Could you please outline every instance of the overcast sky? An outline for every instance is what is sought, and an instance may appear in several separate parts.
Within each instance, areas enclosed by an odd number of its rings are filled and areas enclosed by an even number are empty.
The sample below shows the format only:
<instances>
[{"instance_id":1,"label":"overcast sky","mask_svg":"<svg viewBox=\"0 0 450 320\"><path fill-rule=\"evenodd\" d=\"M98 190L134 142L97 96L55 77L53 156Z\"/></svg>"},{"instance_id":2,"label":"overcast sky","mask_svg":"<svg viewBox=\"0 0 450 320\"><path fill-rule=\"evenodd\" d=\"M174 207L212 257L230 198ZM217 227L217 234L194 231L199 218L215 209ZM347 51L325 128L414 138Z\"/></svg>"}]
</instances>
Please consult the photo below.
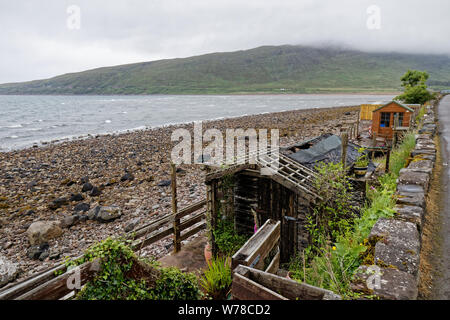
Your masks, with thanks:
<instances>
[{"instance_id":1,"label":"overcast sky","mask_svg":"<svg viewBox=\"0 0 450 320\"><path fill-rule=\"evenodd\" d=\"M263 45L299 44L308 45L341 45L367 51L390 51L450 54L450 1L446 0L281 0L130 0L126 1L106 0L0 0L0 83L32 80L99 67L168 58L183 57L219 51L231 51L254 48ZM80 21L75 11L67 12L71 4L80 8ZM379 21L376 9L367 14L367 9L374 4L380 9ZM379 29L373 29L380 21Z\"/></svg>"}]
</instances>

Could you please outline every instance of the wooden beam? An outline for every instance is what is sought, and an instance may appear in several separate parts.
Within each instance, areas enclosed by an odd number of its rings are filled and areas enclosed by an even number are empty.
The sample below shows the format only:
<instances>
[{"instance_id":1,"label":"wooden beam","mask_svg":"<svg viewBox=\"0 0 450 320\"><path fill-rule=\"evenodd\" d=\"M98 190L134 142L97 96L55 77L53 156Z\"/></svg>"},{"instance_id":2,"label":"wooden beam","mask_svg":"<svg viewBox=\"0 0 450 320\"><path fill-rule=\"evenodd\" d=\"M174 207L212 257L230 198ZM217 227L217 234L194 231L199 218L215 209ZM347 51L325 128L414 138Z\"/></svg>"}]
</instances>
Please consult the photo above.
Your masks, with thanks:
<instances>
[{"instance_id":1,"label":"wooden beam","mask_svg":"<svg viewBox=\"0 0 450 320\"><path fill-rule=\"evenodd\" d=\"M191 213L192 213L202 208L206 205L206 199L200 201L182 209L177 212L176 217L178 219L180 219Z\"/></svg>"},{"instance_id":2,"label":"wooden beam","mask_svg":"<svg viewBox=\"0 0 450 320\"><path fill-rule=\"evenodd\" d=\"M232 288L231 290L233 298L239 300L288 300L288 299L277 293L237 273L233 274Z\"/></svg>"},{"instance_id":3,"label":"wooden beam","mask_svg":"<svg viewBox=\"0 0 450 320\"><path fill-rule=\"evenodd\" d=\"M61 265L56 267L45 271L40 274L36 275L17 284L11 287L7 288L2 288L2 291L0 293L0 300L9 300L21 295L39 286L44 283L53 279L57 277L56 274L58 272L65 271L66 269L65 263Z\"/></svg>"},{"instance_id":4,"label":"wooden beam","mask_svg":"<svg viewBox=\"0 0 450 320\"><path fill-rule=\"evenodd\" d=\"M274 220L269 219L264 224L232 257L232 270L240 264L248 266L251 265L255 265L263 261L270 252L278 243L280 238L281 226L280 221L275 222Z\"/></svg>"},{"instance_id":5,"label":"wooden beam","mask_svg":"<svg viewBox=\"0 0 450 320\"><path fill-rule=\"evenodd\" d=\"M253 169L255 168L255 164L250 164L246 163L248 164L237 165L233 165L232 167L218 171L213 172L206 175L205 180L206 184L207 183L213 180L219 179L226 175L231 175L244 170L249 169Z\"/></svg>"},{"instance_id":6,"label":"wooden beam","mask_svg":"<svg viewBox=\"0 0 450 320\"><path fill-rule=\"evenodd\" d=\"M76 276L73 272L67 272L35 288L16 298L18 300L57 300L74 290L74 288L69 289L68 282L69 278ZM80 285L83 285L93 278L96 273L98 272L101 260L97 259L91 262L88 262L78 267L80 274Z\"/></svg>"},{"instance_id":7,"label":"wooden beam","mask_svg":"<svg viewBox=\"0 0 450 320\"><path fill-rule=\"evenodd\" d=\"M181 235L180 240L181 241L185 240L193 235L197 234L200 231L206 228L206 222L203 222L194 228L185 233Z\"/></svg>"},{"instance_id":8,"label":"wooden beam","mask_svg":"<svg viewBox=\"0 0 450 320\"><path fill-rule=\"evenodd\" d=\"M309 285L305 283L300 283L294 280L289 279L273 274L254 269L255 268L247 268L249 270L248 277L249 279L270 290L277 292L281 295L291 300L322 300L325 296L338 298L341 298L331 291ZM244 265L243 268L246 268Z\"/></svg>"}]
</instances>

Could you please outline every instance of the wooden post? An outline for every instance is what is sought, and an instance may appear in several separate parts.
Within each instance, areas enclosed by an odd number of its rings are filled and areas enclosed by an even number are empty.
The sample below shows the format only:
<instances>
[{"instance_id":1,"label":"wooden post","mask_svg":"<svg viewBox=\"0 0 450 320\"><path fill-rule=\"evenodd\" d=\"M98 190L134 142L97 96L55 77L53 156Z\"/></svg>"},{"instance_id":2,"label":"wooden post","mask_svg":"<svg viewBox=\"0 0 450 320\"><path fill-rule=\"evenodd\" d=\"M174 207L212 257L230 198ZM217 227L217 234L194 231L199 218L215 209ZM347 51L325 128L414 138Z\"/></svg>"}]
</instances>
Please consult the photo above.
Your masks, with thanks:
<instances>
[{"instance_id":1,"label":"wooden post","mask_svg":"<svg viewBox=\"0 0 450 320\"><path fill-rule=\"evenodd\" d=\"M212 241L211 246L211 250L214 257L216 256L218 252L217 245L215 241L214 235L212 231L216 229L217 224L217 220L219 212L218 195L217 197L218 189L218 184L217 180L213 180L211 183L211 214L210 218L211 232L211 239Z\"/></svg>"},{"instance_id":2,"label":"wooden post","mask_svg":"<svg viewBox=\"0 0 450 320\"><path fill-rule=\"evenodd\" d=\"M176 167L174 163L171 163L171 179L172 201L172 212L175 218L178 210L177 205L177 190L176 171ZM180 219L174 219L173 224L173 229L174 253L178 253L181 249L180 232L179 225L180 227Z\"/></svg>"},{"instance_id":3,"label":"wooden post","mask_svg":"<svg viewBox=\"0 0 450 320\"><path fill-rule=\"evenodd\" d=\"M389 168L390 158L391 149L389 146L387 149L386 161L385 168L385 173L388 173L389 172Z\"/></svg>"},{"instance_id":4,"label":"wooden post","mask_svg":"<svg viewBox=\"0 0 450 320\"><path fill-rule=\"evenodd\" d=\"M360 117L361 111L358 112L358 113L356 125L356 137L357 139L359 135L359 131Z\"/></svg>"},{"instance_id":5,"label":"wooden post","mask_svg":"<svg viewBox=\"0 0 450 320\"><path fill-rule=\"evenodd\" d=\"M394 122L393 135L393 139L392 146L394 147L396 145L397 141L397 136L398 120L399 115L400 114L396 113L394 115Z\"/></svg>"},{"instance_id":6,"label":"wooden post","mask_svg":"<svg viewBox=\"0 0 450 320\"><path fill-rule=\"evenodd\" d=\"M341 136L341 160L344 167L345 169L346 165L347 152L348 140L348 134L347 132L343 132Z\"/></svg>"}]
</instances>

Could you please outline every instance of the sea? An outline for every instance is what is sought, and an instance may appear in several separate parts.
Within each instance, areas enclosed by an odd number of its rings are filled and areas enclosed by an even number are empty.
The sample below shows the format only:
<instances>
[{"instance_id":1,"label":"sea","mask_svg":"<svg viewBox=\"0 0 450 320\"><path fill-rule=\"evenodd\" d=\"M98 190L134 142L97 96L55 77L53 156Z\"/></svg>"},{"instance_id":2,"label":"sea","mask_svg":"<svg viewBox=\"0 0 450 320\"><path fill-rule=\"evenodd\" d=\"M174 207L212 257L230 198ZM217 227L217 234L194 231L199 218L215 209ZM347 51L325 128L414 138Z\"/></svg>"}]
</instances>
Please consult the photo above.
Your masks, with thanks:
<instances>
[{"instance_id":1,"label":"sea","mask_svg":"<svg viewBox=\"0 0 450 320\"><path fill-rule=\"evenodd\" d=\"M90 135L123 133L128 131L148 129L163 126L203 120L211 120L257 114L303 109L335 107L383 102L390 100L394 97L390 95L326 94L309 94L305 95L158 95L136 96L97 96L13 95L0 95L0 153L30 147L34 145L42 145L52 141L64 141L84 138Z\"/></svg>"}]
</instances>

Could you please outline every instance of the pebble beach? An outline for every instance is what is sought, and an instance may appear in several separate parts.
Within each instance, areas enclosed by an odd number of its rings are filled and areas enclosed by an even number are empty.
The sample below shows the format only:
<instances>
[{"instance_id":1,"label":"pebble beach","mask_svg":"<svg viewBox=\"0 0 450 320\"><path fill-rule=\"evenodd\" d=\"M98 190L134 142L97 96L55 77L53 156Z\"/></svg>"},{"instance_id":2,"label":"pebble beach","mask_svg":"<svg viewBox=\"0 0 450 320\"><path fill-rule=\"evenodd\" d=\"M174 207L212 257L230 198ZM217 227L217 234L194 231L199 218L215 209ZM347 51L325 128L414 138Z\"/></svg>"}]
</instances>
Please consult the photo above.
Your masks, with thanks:
<instances>
[{"instance_id":1,"label":"pebble beach","mask_svg":"<svg viewBox=\"0 0 450 320\"><path fill-rule=\"evenodd\" d=\"M35 273L59 264L67 258L79 256L89 246L108 237L116 237L171 213L171 188L167 182L170 178L170 154L172 149L171 134L176 128L185 128L193 132L193 123L121 133L91 136L86 139L55 143L39 147L0 153L0 254L19 266L20 272L15 281L19 281ZM255 115L203 122L203 129L216 128L224 132L228 128L280 129L280 145L284 146L306 140L327 132L339 134L344 123L357 120L358 106L299 110ZM180 165L177 173L178 207L182 208L205 197L204 172L200 165ZM48 241L48 248L45 255L33 256L27 230L36 221L54 221L59 222L63 233ZM146 248L140 254L158 259L172 251L172 242L170 237ZM121 214L114 219L101 221L88 217L89 212L98 206L119 208Z\"/></svg>"}]
</instances>

